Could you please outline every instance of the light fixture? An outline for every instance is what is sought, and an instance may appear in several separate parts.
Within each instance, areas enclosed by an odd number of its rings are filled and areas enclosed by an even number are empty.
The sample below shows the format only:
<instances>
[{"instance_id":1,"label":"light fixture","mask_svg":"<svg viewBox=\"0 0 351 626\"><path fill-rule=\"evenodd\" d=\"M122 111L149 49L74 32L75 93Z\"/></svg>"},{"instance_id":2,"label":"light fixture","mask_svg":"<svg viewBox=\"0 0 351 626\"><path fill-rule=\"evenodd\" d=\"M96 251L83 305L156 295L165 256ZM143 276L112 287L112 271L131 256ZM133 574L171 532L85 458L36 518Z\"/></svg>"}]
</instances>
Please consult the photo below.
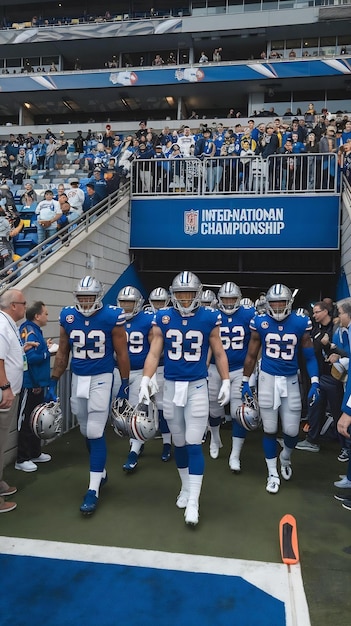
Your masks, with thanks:
<instances>
[{"instance_id":1,"label":"light fixture","mask_svg":"<svg viewBox=\"0 0 351 626\"><path fill-rule=\"evenodd\" d=\"M175 102L173 97L171 96L166 96L165 98L167 102L170 107L174 106Z\"/></svg>"},{"instance_id":2,"label":"light fixture","mask_svg":"<svg viewBox=\"0 0 351 626\"><path fill-rule=\"evenodd\" d=\"M31 103L27 102L24 102L23 104L25 108L30 109L32 107Z\"/></svg>"}]
</instances>

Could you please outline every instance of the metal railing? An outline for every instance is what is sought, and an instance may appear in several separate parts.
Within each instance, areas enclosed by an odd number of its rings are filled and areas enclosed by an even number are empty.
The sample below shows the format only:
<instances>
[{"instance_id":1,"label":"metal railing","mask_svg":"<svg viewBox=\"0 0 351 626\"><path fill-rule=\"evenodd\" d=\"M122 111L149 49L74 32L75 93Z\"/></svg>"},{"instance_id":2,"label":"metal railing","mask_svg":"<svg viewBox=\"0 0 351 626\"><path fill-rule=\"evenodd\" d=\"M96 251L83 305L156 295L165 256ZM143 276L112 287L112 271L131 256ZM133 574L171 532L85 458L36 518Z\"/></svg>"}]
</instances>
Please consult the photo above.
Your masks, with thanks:
<instances>
[{"instance_id":1,"label":"metal railing","mask_svg":"<svg viewBox=\"0 0 351 626\"><path fill-rule=\"evenodd\" d=\"M319 192L334 194L338 191L338 181L339 175L337 157L335 153L301 154L274 154L263 160L260 156L231 156L199 159L199 158L135 160L132 164L131 186L132 196L143 196L190 195L196 196L221 195L261 195L287 193L307 193Z\"/></svg>"},{"instance_id":2,"label":"metal railing","mask_svg":"<svg viewBox=\"0 0 351 626\"><path fill-rule=\"evenodd\" d=\"M117 202L129 194L129 183L126 183L98 204L92 207L87 211L53 235L24 254L19 259L8 265L1 271L0 278L1 282L0 291L0 296L8 287L13 287L20 282L21 279L30 272L41 272L42 263L62 248L84 231L88 232L91 225L102 216L109 214Z\"/></svg>"}]
</instances>

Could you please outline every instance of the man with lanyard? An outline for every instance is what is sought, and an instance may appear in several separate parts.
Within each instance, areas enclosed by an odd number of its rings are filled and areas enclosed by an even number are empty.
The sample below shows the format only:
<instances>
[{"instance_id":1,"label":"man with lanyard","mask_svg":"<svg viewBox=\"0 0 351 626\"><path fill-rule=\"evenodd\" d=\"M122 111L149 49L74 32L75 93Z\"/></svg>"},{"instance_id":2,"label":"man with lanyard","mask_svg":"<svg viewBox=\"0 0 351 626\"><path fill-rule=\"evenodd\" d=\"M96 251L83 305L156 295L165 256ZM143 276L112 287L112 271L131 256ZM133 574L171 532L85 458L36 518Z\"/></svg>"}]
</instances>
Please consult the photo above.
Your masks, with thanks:
<instances>
[{"instance_id":1,"label":"man with lanyard","mask_svg":"<svg viewBox=\"0 0 351 626\"><path fill-rule=\"evenodd\" d=\"M24 317L25 313L26 302L22 292L16 289L9 289L0 296L0 513L8 512L16 508L16 503L5 501L3 497L15 494L18 488L9 486L3 479L4 455L7 441L11 426L16 418L20 393L23 379L23 371L26 367L26 358L16 323Z\"/></svg>"}]
</instances>

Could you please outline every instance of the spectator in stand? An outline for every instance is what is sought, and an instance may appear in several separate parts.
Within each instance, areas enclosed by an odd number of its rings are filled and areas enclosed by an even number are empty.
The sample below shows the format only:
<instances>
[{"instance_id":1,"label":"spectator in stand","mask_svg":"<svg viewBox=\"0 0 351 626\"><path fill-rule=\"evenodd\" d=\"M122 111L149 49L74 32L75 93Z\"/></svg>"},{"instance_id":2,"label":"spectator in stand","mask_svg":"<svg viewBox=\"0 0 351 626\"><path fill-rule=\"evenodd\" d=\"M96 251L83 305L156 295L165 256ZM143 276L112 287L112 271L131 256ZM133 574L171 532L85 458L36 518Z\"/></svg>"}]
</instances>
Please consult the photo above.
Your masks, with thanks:
<instances>
[{"instance_id":1,"label":"spectator in stand","mask_svg":"<svg viewBox=\"0 0 351 626\"><path fill-rule=\"evenodd\" d=\"M329 157L322 157L323 168L322 181L322 188L327 190L327 188L331 189L334 187L336 168L336 159ZM330 128L328 127L325 134L321 139L319 143L321 153L325 153L334 154L338 152L338 149L336 141L336 134L334 128Z\"/></svg>"},{"instance_id":2,"label":"spectator in stand","mask_svg":"<svg viewBox=\"0 0 351 626\"><path fill-rule=\"evenodd\" d=\"M307 189L312 190L320 188L320 161L314 157L312 158L307 158ZM312 130L307 137L305 150L307 154L314 155L320 153L319 143L316 139L315 133Z\"/></svg>"},{"instance_id":3,"label":"spectator in stand","mask_svg":"<svg viewBox=\"0 0 351 626\"><path fill-rule=\"evenodd\" d=\"M351 139L350 139L342 146L341 146L339 150L341 154L341 166L347 180L350 185L351 185Z\"/></svg>"},{"instance_id":4,"label":"spectator in stand","mask_svg":"<svg viewBox=\"0 0 351 626\"><path fill-rule=\"evenodd\" d=\"M96 168L93 173L93 175L88 182L94 185L94 191L98 202L107 197L107 191L106 182L101 174L101 170ZM84 204L83 209L84 211Z\"/></svg>"},{"instance_id":5,"label":"spectator in stand","mask_svg":"<svg viewBox=\"0 0 351 626\"><path fill-rule=\"evenodd\" d=\"M295 50L291 49L289 53L289 59L295 59L297 55L296 54Z\"/></svg>"},{"instance_id":6,"label":"spectator in stand","mask_svg":"<svg viewBox=\"0 0 351 626\"><path fill-rule=\"evenodd\" d=\"M21 197L21 204L26 207L30 207L33 203L37 202L37 195L33 187L33 183L30 181L26 181L24 187L25 191L23 195Z\"/></svg>"},{"instance_id":7,"label":"spectator in stand","mask_svg":"<svg viewBox=\"0 0 351 626\"><path fill-rule=\"evenodd\" d=\"M84 213L99 203L100 201L95 192L95 184L92 182L88 182L86 185L86 190L85 197L83 205L83 211Z\"/></svg>"},{"instance_id":8,"label":"spectator in stand","mask_svg":"<svg viewBox=\"0 0 351 626\"><path fill-rule=\"evenodd\" d=\"M154 157L155 153L153 149L149 147L143 142L141 142L138 150L135 154L135 160L140 161L138 168L139 176L141 183L141 193L150 192L152 188L153 179L152 164L143 160L147 159L149 160Z\"/></svg>"},{"instance_id":9,"label":"spectator in stand","mask_svg":"<svg viewBox=\"0 0 351 626\"><path fill-rule=\"evenodd\" d=\"M49 72L57 72L58 70L54 62L52 60L49 70Z\"/></svg>"},{"instance_id":10,"label":"spectator in stand","mask_svg":"<svg viewBox=\"0 0 351 626\"><path fill-rule=\"evenodd\" d=\"M222 52L222 48L215 48L213 52L212 58L213 62L221 62L222 58L221 54Z\"/></svg>"},{"instance_id":11,"label":"spectator in stand","mask_svg":"<svg viewBox=\"0 0 351 626\"><path fill-rule=\"evenodd\" d=\"M208 62L208 58L205 53L206 52L202 51L199 59L199 63L206 63Z\"/></svg>"},{"instance_id":12,"label":"spectator in stand","mask_svg":"<svg viewBox=\"0 0 351 626\"><path fill-rule=\"evenodd\" d=\"M48 141L48 142L46 150L46 161L45 165L46 169L50 171L56 168L57 160L57 150L58 150L60 146L60 142L55 139L51 136Z\"/></svg>"},{"instance_id":13,"label":"spectator in stand","mask_svg":"<svg viewBox=\"0 0 351 626\"><path fill-rule=\"evenodd\" d=\"M70 231L76 227L76 223L63 234L59 233L63 228L78 218L79 214L75 210L71 208L70 204L66 201L62 201L64 202L60 202L60 207L62 211L62 215L58 218L57 223L57 230L59 235L59 239L60 239L62 243L67 243L69 239L69 235Z\"/></svg>"},{"instance_id":14,"label":"spectator in stand","mask_svg":"<svg viewBox=\"0 0 351 626\"><path fill-rule=\"evenodd\" d=\"M81 154L83 154L84 150L84 141L81 130L78 130L77 133L78 133L76 137L74 138L73 143L75 151L76 152L80 155Z\"/></svg>"},{"instance_id":15,"label":"spectator in stand","mask_svg":"<svg viewBox=\"0 0 351 626\"><path fill-rule=\"evenodd\" d=\"M177 62L175 56L173 52L170 52L170 53L167 59L166 63L169 64L176 64Z\"/></svg>"},{"instance_id":16,"label":"spectator in stand","mask_svg":"<svg viewBox=\"0 0 351 626\"><path fill-rule=\"evenodd\" d=\"M66 192L69 204L72 208L76 210L79 215L81 215L83 211L83 205L85 197L83 190L79 188L79 179L75 177L69 178L70 189Z\"/></svg>"},{"instance_id":17,"label":"spectator in stand","mask_svg":"<svg viewBox=\"0 0 351 626\"><path fill-rule=\"evenodd\" d=\"M35 174L38 168L38 164L36 150L35 146L34 146L29 142L28 142L24 160L24 165L26 169L26 176L30 175Z\"/></svg>"},{"instance_id":18,"label":"spectator in stand","mask_svg":"<svg viewBox=\"0 0 351 626\"><path fill-rule=\"evenodd\" d=\"M152 66L160 66L164 65L164 61L160 55L161 54L156 54L155 57L152 62Z\"/></svg>"},{"instance_id":19,"label":"spectator in stand","mask_svg":"<svg viewBox=\"0 0 351 626\"><path fill-rule=\"evenodd\" d=\"M0 158L0 176L1 182L5 182L6 180L11 178L12 176L11 168L9 162L7 158L3 157L4 158Z\"/></svg>"},{"instance_id":20,"label":"spectator in stand","mask_svg":"<svg viewBox=\"0 0 351 626\"><path fill-rule=\"evenodd\" d=\"M26 168L24 163L25 157L25 149L21 147L18 153L17 158L14 164L14 169L13 180L14 184L21 185L26 174Z\"/></svg>"},{"instance_id":21,"label":"spectator in stand","mask_svg":"<svg viewBox=\"0 0 351 626\"><path fill-rule=\"evenodd\" d=\"M114 134L113 132L110 124L107 124L105 128L106 128L105 132L102 139L102 142L106 149L108 147L112 149L114 144Z\"/></svg>"},{"instance_id":22,"label":"spectator in stand","mask_svg":"<svg viewBox=\"0 0 351 626\"><path fill-rule=\"evenodd\" d=\"M116 170L108 168L104 174L104 179L106 182L106 187L107 195L109 195L116 191L119 187L120 183L120 174Z\"/></svg>"},{"instance_id":23,"label":"spectator in stand","mask_svg":"<svg viewBox=\"0 0 351 626\"><path fill-rule=\"evenodd\" d=\"M118 158L120 156L122 149L123 146L121 137L118 135L116 135L113 140L113 145L112 149L111 156Z\"/></svg>"},{"instance_id":24,"label":"spectator in stand","mask_svg":"<svg viewBox=\"0 0 351 626\"><path fill-rule=\"evenodd\" d=\"M12 169L14 165L17 160L17 158L19 151L19 146L18 139L16 139L14 135L11 133L8 144L5 147L5 153L7 157Z\"/></svg>"},{"instance_id":25,"label":"spectator in stand","mask_svg":"<svg viewBox=\"0 0 351 626\"><path fill-rule=\"evenodd\" d=\"M191 146L195 146L195 141L194 137L191 133L190 128L189 126L184 126L183 130L183 134L179 137L177 142L181 151L182 155L182 156L187 157L191 156L190 151Z\"/></svg>"},{"instance_id":26,"label":"spectator in stand","mask_svg":"<svg viewBox=\"0 0 351 626\"><path fill-rule=\"evenodd\" d=\"M351 121L347 120L345 123L345 126L341 136L341 144L344 144L351 139Z\"/></svg>"},{"instance_id":27,"label":"spectator in stand","mask_svg":"<svg viewBox=\"0 0 351 626\"><path fill-rule=\"evenodd\" d=\"M38 203L35 212L38 217L37 222L38 243L40 244L48 238L55 234L57 227L56 222L62 214L59 202L53 199L53 190L46 190L44 194L44 200Z\"/></svg>"},{"instance_id":28,"label":"spectator in stand","mask_svg":"<svg viewBox=\"0 0 351 626\"><path fill-rule=\"evenodd\" d=\"M305 145L303 142L299 141L299 138L298 133L294 132L291 133L292 146L292 150L294 154L301 154L301 153L305 152Z\"/></svg>"},{"instance_id":29,"label":"spectator in stand","mask_svg":"<svg viewBox=\"0 0 351 626\"><path fill-rule=\"evenodd\" d=\"M163 147L166 146L169 141L172 141L172 134L171 134L169 126L165 126L162 130L158 137L158 143L162 145Z\"/></svg>"},{"instance_id":30,"label":"spectator in stand","mask_svg":"<svg viewBox=\"0 0 351 626\"><path fill-rule=\"evenodd\" d=\"M317 114L316 109L315 111L314 105L313 103L309 103L308 108L305 113L304 115L306 123L307 124L310 126L312 126L313 125L315 121L315 117Z\"/></svg>"},{"instance_id":31,"label":"spectator in stand","mask_svg":"<svg viewBox=\"0 0 351 626\"><path fill-rule=\"evenodd\" d=\"M136 131L135 135L138 140L140 140L142 136L146 137L147 131L147 124L146 120L141 120L139 124L139 129L140 130Z\"/></svg>"},{"instance_id":32,"label":"spectator in stand","mask_svg":"<svg viewBox=\"0 0 351 626\"><path fill-rule=\"evenodd\" d=\"M303 144L307 136L307 129L300 125L299 120L295 117L292 121L292 125L291 132L293 133L297 133L298 135L298 141L302 142Z\"/></svg>"},{"instance_id":33,"label":"spectator in stand","mask_svg":"<svg viewBox=\"0 0 351 626\"><path fill-rule=\"evenodd\" d=\"M45 166L47 147L47 145L45 139L40 136L41 137L38 137L39 141L36 147L38 166L39 171L40 170L44 170Z\"/></svg>"}]
</instances>

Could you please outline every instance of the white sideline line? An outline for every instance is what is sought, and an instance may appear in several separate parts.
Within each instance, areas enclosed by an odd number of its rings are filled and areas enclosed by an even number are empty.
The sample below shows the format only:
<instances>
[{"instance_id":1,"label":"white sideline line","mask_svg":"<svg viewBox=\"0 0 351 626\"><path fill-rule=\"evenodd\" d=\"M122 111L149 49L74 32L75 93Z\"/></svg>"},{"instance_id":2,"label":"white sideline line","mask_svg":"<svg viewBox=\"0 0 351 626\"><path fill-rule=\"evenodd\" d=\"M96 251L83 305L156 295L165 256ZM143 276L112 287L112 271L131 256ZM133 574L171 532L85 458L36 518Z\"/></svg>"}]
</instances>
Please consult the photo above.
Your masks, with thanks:
<instances>
[{"instance_id":1,"label":"white sideline line","mask_svg":"<svg viewBox=\"0 0 351 626\"><path fill-rule=\"evenodd\" d=\"M300 565L287 566L283 564L195 555L103 546L17 538L0 536L0 553L17 556L31 556L43 558L144 567L159 569L240 577L285 604L286 618L286 626L295 626L299 625L310 626L310 618L302 580Z\"/></svg>"}]
</instances>

